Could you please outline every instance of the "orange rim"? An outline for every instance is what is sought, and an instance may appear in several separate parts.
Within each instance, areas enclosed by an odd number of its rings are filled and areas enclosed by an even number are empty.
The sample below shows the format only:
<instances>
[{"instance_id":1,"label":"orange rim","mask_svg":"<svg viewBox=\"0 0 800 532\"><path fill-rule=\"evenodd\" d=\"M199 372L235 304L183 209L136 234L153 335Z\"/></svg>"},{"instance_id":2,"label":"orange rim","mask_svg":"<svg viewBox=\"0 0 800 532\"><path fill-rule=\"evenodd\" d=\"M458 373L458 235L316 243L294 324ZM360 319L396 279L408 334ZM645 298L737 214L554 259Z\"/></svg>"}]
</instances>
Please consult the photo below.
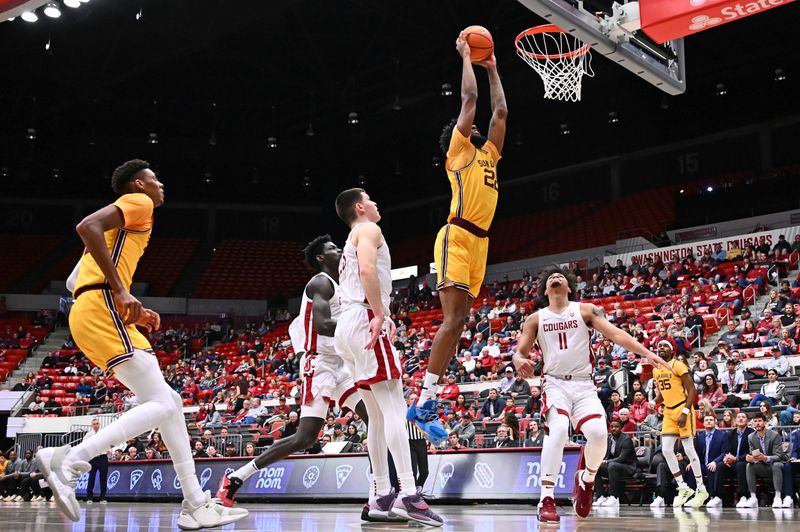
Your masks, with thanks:
<instances>
[{"instance_id":1,"label":"orange rim","mask_svg":"<svg viewBox=\"0 0 800 532\"><path fill-rule=\"evenodd\" d=\"M554 24L547 24L527 29L520 33L515 39L515 46L519 53L532 58L540 60L572 59L586 54L591 48L589 44L584 44L578 49L559 54L537 54L526 50L520 45L520 41L524 38L529 36L533 36L545 33L567 33Z\"/></svg>"}]
</instances>

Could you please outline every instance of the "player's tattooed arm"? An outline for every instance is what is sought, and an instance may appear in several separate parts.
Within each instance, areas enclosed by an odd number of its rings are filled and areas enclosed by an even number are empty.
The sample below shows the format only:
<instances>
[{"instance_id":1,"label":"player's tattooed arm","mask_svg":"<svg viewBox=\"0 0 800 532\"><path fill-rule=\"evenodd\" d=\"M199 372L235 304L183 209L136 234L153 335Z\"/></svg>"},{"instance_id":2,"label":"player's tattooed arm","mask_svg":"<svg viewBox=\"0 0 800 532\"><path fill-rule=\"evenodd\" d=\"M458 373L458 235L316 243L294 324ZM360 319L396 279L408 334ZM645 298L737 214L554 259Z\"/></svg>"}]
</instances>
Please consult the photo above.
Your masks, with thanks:
<instances>
[{"instance_id":1,"label":"player's tattooed arm","mask_svg":"<svg viewBox=\"0 0 800 532\"><path fill-rule=\"evenodd\" d=\"M590 318L587 324L592 326L592 322L595 317L600 318L605 318L605 314L603 309L594 304L588 304L590 311Z\"/></svg>"}]
</instances>

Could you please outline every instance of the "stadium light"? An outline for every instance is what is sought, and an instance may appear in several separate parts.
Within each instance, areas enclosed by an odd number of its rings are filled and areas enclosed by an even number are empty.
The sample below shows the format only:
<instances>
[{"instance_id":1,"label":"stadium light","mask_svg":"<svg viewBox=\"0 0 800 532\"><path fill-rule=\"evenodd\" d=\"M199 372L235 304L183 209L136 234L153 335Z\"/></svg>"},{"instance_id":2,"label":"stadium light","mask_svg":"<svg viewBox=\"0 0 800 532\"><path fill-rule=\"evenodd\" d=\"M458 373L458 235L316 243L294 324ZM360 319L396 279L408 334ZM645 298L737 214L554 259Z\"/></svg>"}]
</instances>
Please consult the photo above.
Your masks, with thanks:
<instances>
[{"instance_id":1,"label":"stadium light","mask_svg":"<svg viewBox=\"0 0 800 532\"><path fill-rule=\"evenodd\" d=\"M443 83L441 86L441 96L447 97L452 96L453 92L452 87L450 83Z\"/></svg>"},{"instance_id":2,"label":"stadium light","mask_svg":"<svg viewBox=\"0 0 800 532\"><path fill-rule=\"evenodd\" d=\"M80 0L63 0L63 4L67 7L72 8L76 8L80 7L81 3Z\"/></svg>"},{"instance_id":3,"label":"stadium light","mask_svg":"<svg viewBox=\"0 0 800 532\"><path fill-rule=\"evenodd\" d=\"M267 144L268 148L273 149L277 148L278 147L277 138L274 136L270 136L267 140Z\"/></svg>"},{"instance_id":4,"label":"stadium light","mask_svg":"<svg viewBox=\"0 0 800 532\"><path fill-rule=\"evenodd\" d=\"M61 16L61 12L57 3L53 2L49 2L46 6L43 11L46 16L50 18L58 18Z\"/></svg>"},{"instance_id":5,"label":"stadium light","mask_svg":"<svg viewBox=\"0 0 800 532\"><path fill-rule=\"evenodd\" d=\"M720 97L723 96L727 95L727 90L726 86L722 83L717 83L715 89L715 95Z\"/></svg>"},{"instance_id":6,"label":"stadium light","mask_svg":"<svg viewBox=\"0 0 800 532\"><path fill-rule=\"evenodd\" d=\"M33 12L29 11L21 14L21 18L25 21L28 22L33 23L38 21L38 16Z\"/></svg>"},{"instance_id":7,"label":"stadium light","mask_svg":"<svg viewBox=\"0 0 800 532\"><path fill-rule=\"evenodd\" d=\"M707 186L706 191L710 193L711 192L713 192L714 188L711 186Z\"/></svg>"},{"instance_id":8,"label":"stadium light","mask_svg":"<svg viewBox=\"0 0 800 532\"><path fill-rule=\"evenodd\" d=\"M777 67L774 71L774 81L778 82L785 81L786 79L786 75L783 69Z\"/></svg>"},{"instance_id":9,"label":"stadium light","mask_svg":"<svg viewBox=\"0 0 800 532\"><path fill-rule=\"evenodd\" d=\"M567 123L564 123L560 124L560 134L563 135L569 135L570 131L569 127Z\"/></svg>"}]
</instances>

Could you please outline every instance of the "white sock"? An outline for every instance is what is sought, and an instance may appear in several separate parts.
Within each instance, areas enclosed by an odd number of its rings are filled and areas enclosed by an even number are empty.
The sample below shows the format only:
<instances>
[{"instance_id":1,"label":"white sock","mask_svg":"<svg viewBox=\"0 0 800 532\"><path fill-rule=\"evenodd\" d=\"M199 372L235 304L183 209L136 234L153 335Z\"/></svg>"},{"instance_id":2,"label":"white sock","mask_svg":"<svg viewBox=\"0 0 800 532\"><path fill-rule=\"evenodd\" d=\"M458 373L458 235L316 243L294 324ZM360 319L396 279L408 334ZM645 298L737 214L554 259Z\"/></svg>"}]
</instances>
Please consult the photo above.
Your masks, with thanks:
<instances>
[{"instance_id":1,"label":"white sock","mask_svg":"<svg viewBox=\"0 0 800 532\"><path fill-rule=\"evenodd\" d=\"M554 496L554 485L552 484L542 484L541 487L541 496L540 501L547 497L549 497L553 498Z\"/></svg>"},{"instance_id":2,"label":"white sock","mask_svg":"<svg viewBox=\"0 0 800 532\"><path fill-rule=\"evenodd\" d=\"M390 479L388 475L383 475L374 477L375 493L377 496L381 496L386 495L391 491L391 486Z\"/></svg>"},{"instance_id":3,"label":"white sock","mask_svg":"<svg viewBox=\"0 0 800 532\"><path fill-rule=\"evenodd\" d=\"M426 371L421 392L417 404L421 405L428 400L435 399L438 388L438 383L440 379L440 375L433 374L432 372Z\"/></svg>"},{"instance_id":4,"label":"white sock","mask_svg":"<svg viewBox=\"0 0 800 532\"><path fill-rule=\"evenodd\" d=\"M255 463L255 459L253 459L240 468L233 472L230 476L235 477L244 482L251 476L259 471L259 469Z\"/></svg>"},{"instance_id":5,"label":"white sock","mask_svg":"<svg viewBox=\"0 0 800 532\"><path fill-rule=\"evenodd\" d=\"M371 390L364 389L359 392L369 416L369 425L367 435L367 447L372 469L374 490L374 495L387 495L392 487L389 480L388 449L385 438L384 419L381 409Z\"/></svg>"},{"instance_id":6,"label":"white sock","mask_svg":"<svg viewBox=\"0 0 800 532\"><path fill-rule=\"evenodd\" d=\"M686 484L686 483L682 476L678 476L680 477L675 477L675 479L679 488L687 485Z\"/></svg>"},{"instance_id":7,"label":"white sock","mask_svg":"<svg viewBox=\"0 0 800 532\"><path fill-rule=\"evenodd\" d=\"M595 479L596 475L596 471L595 473L590 472L588 469L584 469L583 473L582 474L582 479L584 483L593 483Z\"/></svg>"},{"instance_id":8,"label":"white sock","mask_svg":"<svg viewBox=\"0 0 800 532\"><path fill-rule=\"evenodd\" d=\"M411 462L408 434L405 425L406 406L402 392L402 383L398 380L390 380L376 383L371 385L371 400L376 402L380 411L379 415L383 416L383 426L386 445L392 456L396 469L401 491L406 495L416 495L416 489ZM370 412L370 423L375 418ZM362 401L365 396L362 392ZM365 400L365 405L369 407Z\"/></svg>"},{"instance_id":9,"label":"white sock","mask_svg":"<svg viewBox=\"0 0 800 532\"><path fill-rule=\"evenodd\" d=\"M703 482L701 466L696 450L694 446L693 438L682 438L684 451L689 460L692 470L692 472L696 480L697 488L704 487Z\"/></svg>"}]
</instances>

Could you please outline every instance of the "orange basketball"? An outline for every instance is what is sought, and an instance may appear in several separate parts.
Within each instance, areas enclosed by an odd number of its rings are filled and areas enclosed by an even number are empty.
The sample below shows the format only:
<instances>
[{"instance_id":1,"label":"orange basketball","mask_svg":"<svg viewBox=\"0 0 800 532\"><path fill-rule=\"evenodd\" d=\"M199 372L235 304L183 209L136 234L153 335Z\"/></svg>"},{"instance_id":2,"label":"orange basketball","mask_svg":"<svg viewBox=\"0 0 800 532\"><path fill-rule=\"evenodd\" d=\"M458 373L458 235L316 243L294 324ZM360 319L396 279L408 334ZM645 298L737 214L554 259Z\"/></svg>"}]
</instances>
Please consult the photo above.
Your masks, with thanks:
<instances>
[{"instance_id":1,"label":"orange basketball","mask_svg":"<svg viewBox=\"0 0 800 532\"><path fill-rule=\"evenodd\" d=\"M473 63L482 61L489 57L493 52L493 40L489 31L484 27L477 25L467 27L463 32L465 39L470 47L471 53L471 60Z\"/></svg>"}]
</instances>

